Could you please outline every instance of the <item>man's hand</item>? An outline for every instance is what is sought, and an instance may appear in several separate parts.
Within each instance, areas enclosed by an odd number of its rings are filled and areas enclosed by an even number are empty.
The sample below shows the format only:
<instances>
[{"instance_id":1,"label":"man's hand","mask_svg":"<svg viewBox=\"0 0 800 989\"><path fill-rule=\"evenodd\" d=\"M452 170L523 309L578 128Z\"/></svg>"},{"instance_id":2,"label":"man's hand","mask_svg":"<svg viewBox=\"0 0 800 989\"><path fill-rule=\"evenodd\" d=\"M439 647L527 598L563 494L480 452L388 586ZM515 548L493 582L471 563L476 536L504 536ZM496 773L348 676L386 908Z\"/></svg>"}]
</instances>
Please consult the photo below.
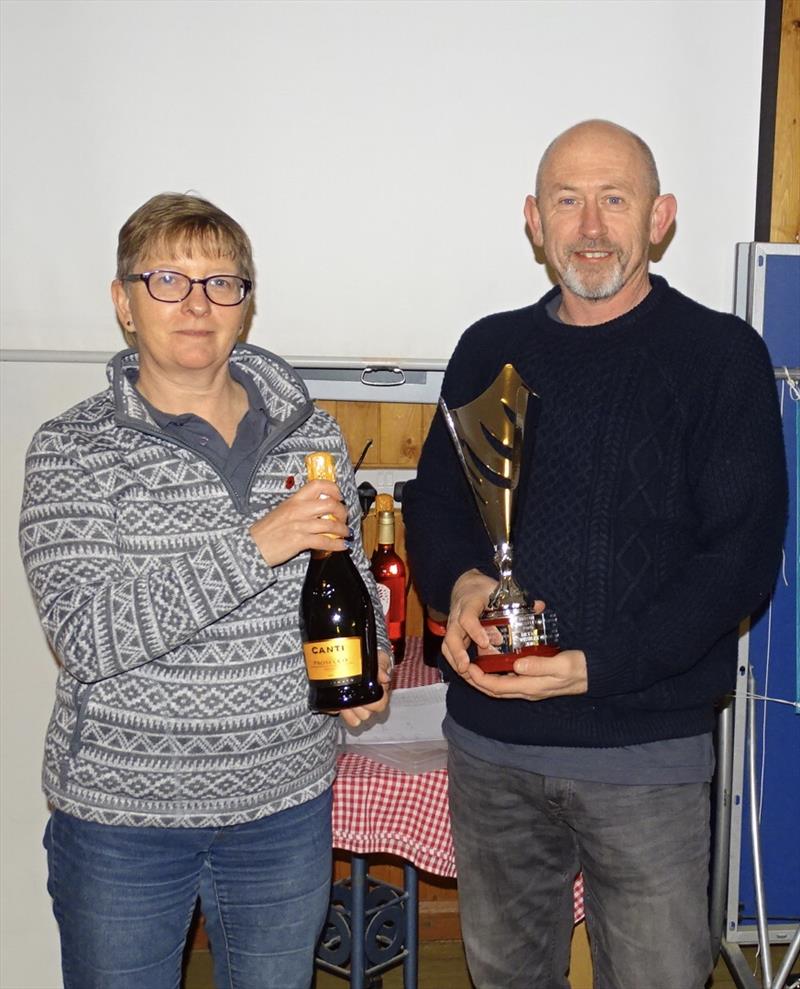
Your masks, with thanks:
<instances>
[{"instance_id":1,"label":"man's hand","mask_svg":"<svg viewBox=\"0 0 800 989\"><path fill-rule=\"evenodd\" d=\"M453 587L445 637L442 646L442 653L447 661L456 672L464 676L471 664L467 651L470 642L475 642L480 651L489 651L493 644L486 629L480 623L479 618L498 582L477 570L470 570L460 576Z\"/></svg>"},{"instance_id":2,"label":"man's hand","mask_svg":"<svg viewBox=\"0 0 800 989\"><path fill-rule=\"evenodd\" d=\"M347 512L337 485L330 481L312 480L251 526L250 533L266 562L271 566L282 564L306 549L335 551L347 550L346 536L351 535L347 525Z\"/></svg>"},{"instance_id":3,"label":"man's hand","mask_svg":"<svg viewBox=\"0 0 800 989\"><path fill-rule=\"evenodd\" d=\"M378 657L379 666L378 677L384 691L383 696L380 700L368 705L344 709L338 712L343 721L351 727L357 727L362 723L366 721L373 715L385 710L389 702L389 690L391 659L385 652L379 650Z\"/></svg>"},{"instance_id":4,"label":"man's hand","mask_svg":"<svg viewBox=\"0 0 800 989\"><path fill-rule=\"evenodd\" d=\"M479 618L498 582L475 569L461 575L453 587L447 630L442 647L442 653L453 669L475 688L492 697L538 700L556 696L581 694L587 691L588 683L585 654L579 650L565 650L552 657L526 656L514 661L514 672L502 675L485 673L478 665L470 661L467 651L470 642L475 642L479 653L495 652L500 639L500 633L495 629L488 629L481 625ZM544 603L536 600L535 605L537 613L544 609Z\"/></svg>"},{"instance_id":5,"label":"man's hand","mask_svg":"<svg viewBox=\"0 0 800 989\"><path fill-rule=\"evenodd\" d=\"M470 664L464 675L472 686L491 697L525 699L535 701L558 696L577 695L587 693L588 683L585 652L579 650L565 650L552 657L528 656L517 659L514 663L514 672L502 675L485 673L477 664Z\"/></svg>"}]
</instances>

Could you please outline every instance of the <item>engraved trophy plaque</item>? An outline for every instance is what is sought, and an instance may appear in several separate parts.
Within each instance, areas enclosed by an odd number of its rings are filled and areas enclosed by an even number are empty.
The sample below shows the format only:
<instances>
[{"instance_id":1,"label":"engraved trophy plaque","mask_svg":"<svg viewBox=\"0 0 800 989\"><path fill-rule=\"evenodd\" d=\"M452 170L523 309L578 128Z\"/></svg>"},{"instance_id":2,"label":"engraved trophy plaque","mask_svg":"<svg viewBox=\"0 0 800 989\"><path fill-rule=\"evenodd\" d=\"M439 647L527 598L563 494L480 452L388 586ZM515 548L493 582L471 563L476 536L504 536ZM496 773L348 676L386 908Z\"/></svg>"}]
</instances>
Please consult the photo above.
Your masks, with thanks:
<instances>
[{"instance_id":1,"label":"engraved trophy plaque","mask_svg":"<svg viewBox=\"0 0 800 989\"><path fill-rule=\"evenodd\" d=\"M503 637L497 652L478 655L474 661L486 672L511 672L515 658L528 655L552 656L559 652L557 616L551 609L535 614L531 599L518 585L513 576L512 535L527 410L530 399L539 402L539 397L525 384L512 364L505 364L492 384L474 400L456 409L449 409L441 397L439 404L478 507L481 518L494 547L499 582L480 618L482 625L496 627Z\"/></svg>"}]
</instances>

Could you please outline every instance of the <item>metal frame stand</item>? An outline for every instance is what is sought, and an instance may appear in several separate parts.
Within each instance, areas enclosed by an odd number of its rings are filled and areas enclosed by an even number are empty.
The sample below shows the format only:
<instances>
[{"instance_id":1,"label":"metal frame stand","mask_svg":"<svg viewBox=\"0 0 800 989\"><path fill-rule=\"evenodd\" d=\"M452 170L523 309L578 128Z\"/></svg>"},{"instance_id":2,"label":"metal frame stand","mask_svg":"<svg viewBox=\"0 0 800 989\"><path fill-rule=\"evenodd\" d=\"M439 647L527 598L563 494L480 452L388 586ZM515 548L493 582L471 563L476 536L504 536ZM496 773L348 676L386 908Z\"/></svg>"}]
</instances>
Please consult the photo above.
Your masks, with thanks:
<instances>
[{"instance_id":1,"label":"metal frame stand","mask_svg":"<svg viewBox=\"0 0 800 989\"><path fill-rule=\"evenodd\" d=\"M785 989L793 966L800 953L800 927L799 925L785 951L779 967L773 979L767 909L761 860L757 806L755 708L755 686L750 665L739 666L739 676L746 684L746 696L737 690L736 717L743 720L746 731L742 733L748 768L750 829L756 890L757 938L761 960L761 984L750 970L739 945L726 939L726 901L729 879L729 863L731 856L731 817L734 798L733 793L734 761L740 769L745 757L745 751L734 752L734 705L730 701L719 713L717 725L717 771L715 781L715 812L716 816L711 875L710 902L710 924L713 957L715 962L721 955L738 989ZM734 856L734 866L738 867L739 853Z\"/></svg>"},{"instance_id":2,"label":"metal frame stand","mask_svg":"<svg viewBox=\"0 0 800 989\"><path fill-rule=\"evenodd\" d=\"M317 946L316 967L349 981L350 989L380 989L382 972L403 963L403 989L417 989L418 969L418 879L416 867L408 862L403 862L404 890L378 880L367 874L367 856L352 854L351 875L333 884L331 903L325 927Z\"/></svg>"}]
</instances>

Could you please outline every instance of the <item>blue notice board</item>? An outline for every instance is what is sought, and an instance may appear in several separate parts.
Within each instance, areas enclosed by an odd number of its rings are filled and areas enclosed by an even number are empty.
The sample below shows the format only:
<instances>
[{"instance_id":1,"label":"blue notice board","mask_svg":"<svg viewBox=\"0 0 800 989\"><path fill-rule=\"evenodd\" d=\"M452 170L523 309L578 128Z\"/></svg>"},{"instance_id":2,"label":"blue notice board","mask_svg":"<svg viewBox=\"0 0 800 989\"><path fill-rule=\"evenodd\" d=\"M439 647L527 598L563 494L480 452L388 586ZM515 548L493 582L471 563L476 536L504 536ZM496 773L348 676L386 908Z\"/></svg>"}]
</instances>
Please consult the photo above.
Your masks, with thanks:
<instances>
[{"instance_id":1,"label":"blue notice board","mask_svg":"<svg viewBox=\"0 0 800 989\"><path fill-rule=\"evenodd\" d=\"M783 419L790 487L789 521L784 546L784 564L769 605L752 617L745 650L755 678L755 694L774 699L756 701L756 802L760 809L760 841L765 897L771 942L787 941L800 921L800 842L797 835L800 818L800 602L798 591L798 520L798 455L800 444L800 246L769 244L740 245L737 273L737 311L762 333L772 356ZM747 687L741 664L738 682L734 764L731 866L739 869L730 879L726 938L750 944L757 939L753 852L749 829L750 811L746 750L747 746L739 695ZM736 780L736 754L741 771ZM746 295L742 282L746 274Z\"/></svg>"}]
</instances>

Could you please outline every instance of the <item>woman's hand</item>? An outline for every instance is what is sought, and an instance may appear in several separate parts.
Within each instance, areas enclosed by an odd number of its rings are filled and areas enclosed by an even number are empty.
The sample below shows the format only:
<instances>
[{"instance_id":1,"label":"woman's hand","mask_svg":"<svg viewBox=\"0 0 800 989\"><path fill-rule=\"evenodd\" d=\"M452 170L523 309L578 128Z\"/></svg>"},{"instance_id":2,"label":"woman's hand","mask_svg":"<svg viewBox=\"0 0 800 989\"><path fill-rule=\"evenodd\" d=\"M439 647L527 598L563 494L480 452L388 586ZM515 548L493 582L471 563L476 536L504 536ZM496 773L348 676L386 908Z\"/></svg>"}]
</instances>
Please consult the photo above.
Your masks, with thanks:
<instances>
[{"instance_id":1,"label":"woman's hand","mask_svg":"<svg viewBox=\"0 0 800 989\"><path fill-rule=\"evenodd\" d=\"M369 705L355 707L341 710L339 714L344 722L351 727L357 727L370 718L372 714L379 713L388 707L390 693L389 689L391 661L390 657L384 651L379 651L378 656L379 665L378 678L383 688L383 698Z\"/></svg>"},{"instance_id":2,"label":"woman's hand","mask_svg":"<svg viewBox=\"0 0 800 989\"><path fill-rule=\"evenodd\" d=\"M335 482L315 480L309 482L252 525L249 531L267 564L274 566L283 563L306 550L342 551L348 548L345 538L353 535L347 524L347 510L341 499L341 493Z\"/></svg>"}]
</instances>

